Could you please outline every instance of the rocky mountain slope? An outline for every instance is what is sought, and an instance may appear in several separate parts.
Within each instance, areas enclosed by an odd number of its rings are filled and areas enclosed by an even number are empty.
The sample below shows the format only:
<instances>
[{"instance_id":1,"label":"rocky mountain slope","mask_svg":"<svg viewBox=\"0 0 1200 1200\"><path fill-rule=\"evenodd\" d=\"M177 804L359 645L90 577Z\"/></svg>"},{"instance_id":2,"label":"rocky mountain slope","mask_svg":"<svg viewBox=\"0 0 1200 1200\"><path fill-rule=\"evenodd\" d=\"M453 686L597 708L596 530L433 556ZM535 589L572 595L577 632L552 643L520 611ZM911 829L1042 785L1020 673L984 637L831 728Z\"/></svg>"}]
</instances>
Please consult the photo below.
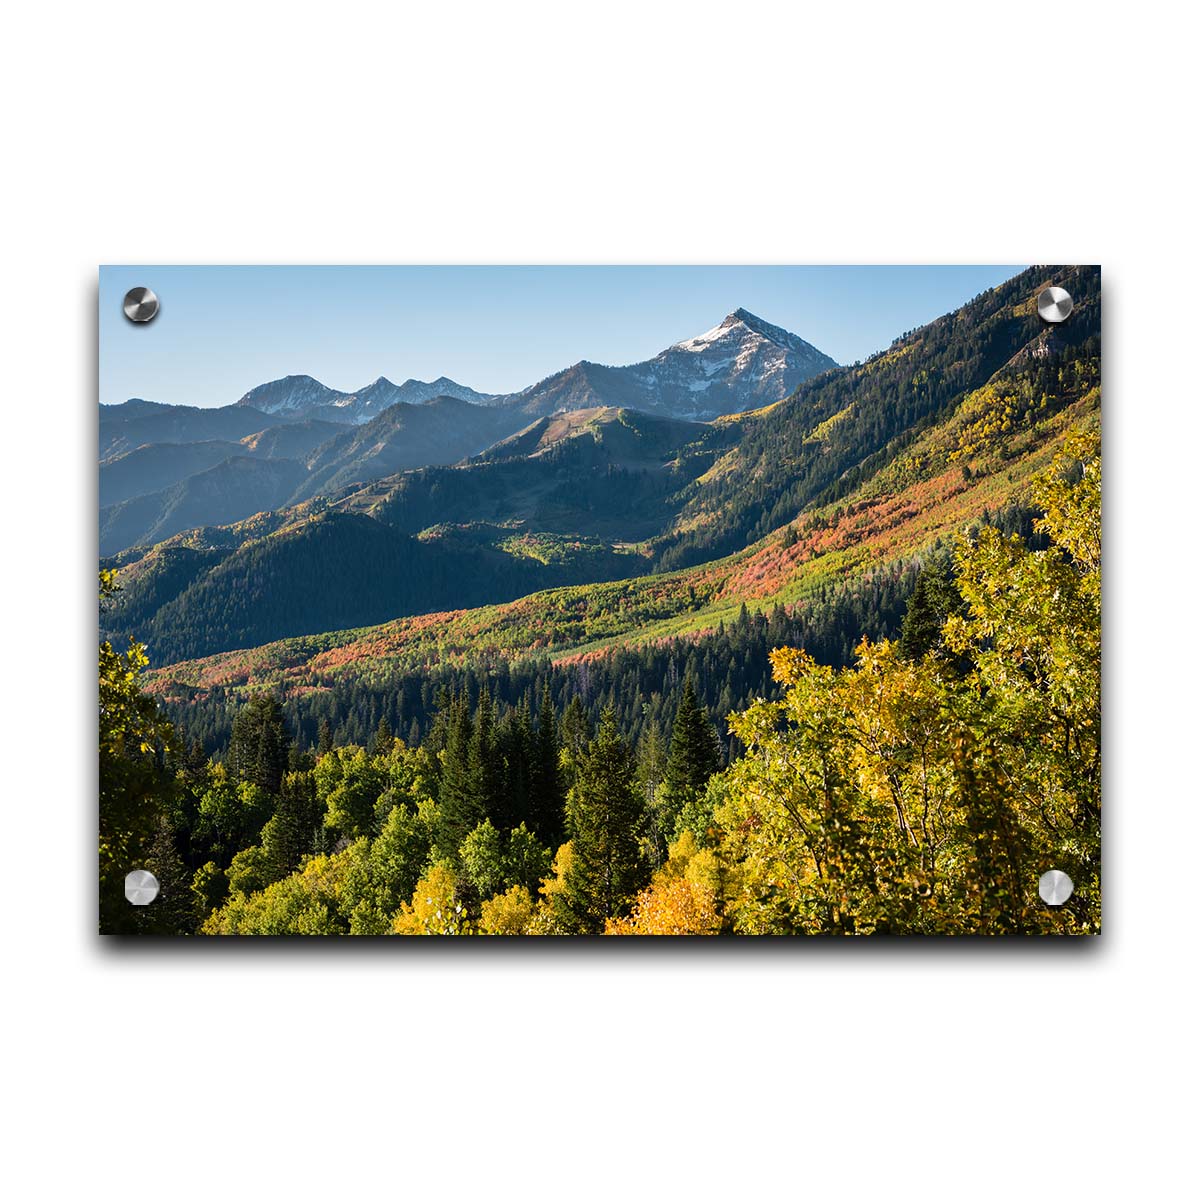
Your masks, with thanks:
<instances>
[{"instance_id":1,"label":"rocky mountain slope","mask_svg":"<svg viewBox=\"0 0 1200 1200\"><path fill-rule=\"evenodd\" d=\"M618 406L688 420L703 420L760 407L784 398L805 380L837 366L833 360L797 336L765 322L739 307L713 329L667 348L651 360L618 368L582 361L513 396L502 398L498 403L515 405L530 415L544 415L558 410Z\"/></svg>"},{"instance_id":2,"label":"rocky mountain slope","mask_svg":"<svg viewBox=\"0 0 1200 1200\"><path fill-rule=\"evenodd\" d=\"M399 386L382 376L354 393L340 392L330 388L308 375L296 375L269 382L252 389L237 401L238 406L249 407L274 416L316 418L363 425L397 402L416 406L446 395L470 403L482 404L495 398L457 383L443 376L432 382L409 379Z\"/></svg>"}]
</instances>

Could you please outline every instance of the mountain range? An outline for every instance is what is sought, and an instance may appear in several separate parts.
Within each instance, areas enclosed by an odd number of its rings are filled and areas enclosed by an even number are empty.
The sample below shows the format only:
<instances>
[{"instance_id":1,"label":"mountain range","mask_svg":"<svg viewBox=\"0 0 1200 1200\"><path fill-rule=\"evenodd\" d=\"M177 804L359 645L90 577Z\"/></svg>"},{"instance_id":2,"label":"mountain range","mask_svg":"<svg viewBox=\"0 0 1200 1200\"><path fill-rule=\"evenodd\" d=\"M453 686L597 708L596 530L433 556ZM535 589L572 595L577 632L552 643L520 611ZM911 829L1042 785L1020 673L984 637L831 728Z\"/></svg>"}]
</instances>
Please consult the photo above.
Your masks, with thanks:
<instances>
[{"instance_id":1,"label":"mountain range","mask_svg":"<svg viewBox=\"0 0 1200 1200\"><path fill-rule=\"evenodd\" d=\"M170 509L176 530L113 556L123 590L104 619L106 633L147 641L161 692L191 704L225 689L282 683L306 691L381 680L478 655L584 654L618 641L703 635L745 602L803 604L818 588L849 586L865 572L897 568L971 522L1024 512L1026 481L1070 431L1099 418L1099 272L1089 268L1033 268L851 367L820 369L777 397L795 347L761 333L737 311L713 330L656 356L662 406L584 403L635 385L605 373L582 372L580 390L538 386L500 404L441 400L391 409L311 450L292 478L284 460L254 455L272 439L256 434L246 454L216 463L179 482ZM416 441L415 421L432 413L460 431L468 420L497 421L472 433L481 444L439 463L392 465ZM190 518L206 504L229 504L242 484L232 476L267 469L290 500L202 526ZM762 403L701 421L679 418L680 388L704 380ZM1069 323L1050 333L1036 315L1035 294L1049 281L1067 286L1077 305ZM217 496L196 490L211 472ZM430 444L450 436L428 425ZM526 409L554 402L547 414Z\"/></svg>"},{"instance_id":2,"label":"mountain range","mask_svg":"<svg viewBox=\"0 0 1200 1200\"><path fill-rule=\"evenodd\" d=\"M358 424L368 421L396 403L422 404L439 397L447 396L471 403L481 404L497 399L443 377L431 382L409 379L399 386L382 376L356 393L337 392L307 375L290 376L258 386L241 397L236 404L275 416L320 418Z\"/></svg>"},{"instance_id":3,"label":"mountain range","mask_svg":"<svg viewBox=\"0 0 1200 1200\"><path fill-rule=\"evenodd\" d=\"M103 555L160 541L190 528L226 523L400 471L459 462L555 413L607 409L636 410L677 420L705 421L779 401L805 379L835 367L834 361L801 339L738 308L713 329L668 348L651 360L619 368L582 361L520 392L506 395L483 394L443 377L428 383L411 379L398 386L382 377L355 393L339 392L306 375L289 376L252 388L233 405L210 409L168 405L137 399L100 407L100 550Z\"/></svg>"}]
</instances>

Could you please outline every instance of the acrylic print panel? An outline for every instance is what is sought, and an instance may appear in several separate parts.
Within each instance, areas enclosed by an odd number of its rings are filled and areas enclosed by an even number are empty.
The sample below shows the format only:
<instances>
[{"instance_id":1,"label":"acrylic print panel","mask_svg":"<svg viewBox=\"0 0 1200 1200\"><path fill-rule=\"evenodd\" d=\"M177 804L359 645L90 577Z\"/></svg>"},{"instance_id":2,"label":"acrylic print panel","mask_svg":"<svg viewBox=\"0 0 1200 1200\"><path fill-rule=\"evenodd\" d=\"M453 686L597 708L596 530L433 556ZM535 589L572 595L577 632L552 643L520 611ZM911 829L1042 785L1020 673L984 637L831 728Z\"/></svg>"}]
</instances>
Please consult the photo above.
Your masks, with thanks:
<instances>
[{"instance_id":1,"label":"acrylic print panel","mask_svg":"<svg viewBox=\"0 0 1200 1200\"><path fill-rule=\"evenodd\" d=\"M105 933L227 935L1095 934L1100 928L1100 271L1092 267L896 268L102 268L100 283L99 548L100 589L99 916Z\"/></svg>"}]
</instances>

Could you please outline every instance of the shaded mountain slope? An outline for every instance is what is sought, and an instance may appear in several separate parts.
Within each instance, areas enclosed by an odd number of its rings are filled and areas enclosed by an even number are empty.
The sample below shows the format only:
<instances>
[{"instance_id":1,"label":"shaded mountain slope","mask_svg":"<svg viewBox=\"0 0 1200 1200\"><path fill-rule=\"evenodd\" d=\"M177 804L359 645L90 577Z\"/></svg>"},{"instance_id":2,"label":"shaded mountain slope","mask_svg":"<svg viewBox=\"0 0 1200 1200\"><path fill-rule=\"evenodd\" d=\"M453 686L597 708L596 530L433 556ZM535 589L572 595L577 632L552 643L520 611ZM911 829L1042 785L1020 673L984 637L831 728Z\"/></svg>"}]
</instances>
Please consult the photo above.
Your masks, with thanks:
<instances>
[{"instance_id":1,"label":"shaded mountain slope","mask_svg":"<svg viewBox=\"0 0 1200 1200\"><path fill-rule=\"evenodd\" d=\"M100 554L107 555L130 546L160 542L173 534L207 524L224 524L285 504L306 476L303 466L291 460L260 460L248 457L232 457L169 488L104 508L100 513Z\"/></svg>"},{"instance_id":2,"label":"shaded mountain slope","mask_svg":"<svg viewBox=\"0 0 1200 1200\"><path fill-rule=\"evenodd\" d=\"M352 624L365 623L380 611L378 587L389 587L389 616L452 603L494 601L553 583L615 578L647 571L652 562L627 546L663 532L675 517L672 496L710 466L731 432L618 410L563 414L532 426L525 436L536 439L529 454L509 453L521 438L457 468L425 468L300 504L229 528L184 532L147 551L129 550L112 561L121 568L124 591L111 618L120 637L130 633L151 642L155 661L242 644L251 627L262 640L310 630L309 612L335 609ZM420 574L398 590L382 582L373 560L354 561L353 545L366 546L360 524L334 524L321 540L302 542L314 553L330 553L345 565L332 577L294 572L296 531L336 515L366 519L400 538L421 535L424 548L406 547L410 568ZM261 598L285 588L288 602L265 604L256 624L247 625L234 615L241 601L227 592L234 584ZM459 580L460 596L428 574L427 565L453 560L469 575ZM236 555L241 565L235 569L225 563Z\"/></svg>"},{"instance_id":3,"label":"shaded mountain slope","mask_svg":"<svg viewBox=\"0 0 1200 1200\"><path fill-rule=\"evenodd\" d=\"M246 448L241 442L221 441L146 444L101 463L99 470L99 500L101 509L140 496L166 489L192 475L205 471L230 457L247 453Z\"/></svg>"},{"instance_id":4,"label":"shaded mountain slope","mask_svg":"<svg viewBox=\"0 0 1200 1200\"><path fill-rule=\"evenodd\" d=\"M196 442L219 440L232 442L260 431L273 424L283 423L284 418L270 415L249 407L205 408L153 405L143 401L130 401L120 405L100 405L99 436L99 456L102 461L146 444Z\"/></svg>"},{"instance_id":5,"label":"shaded mountain slope","mask_svg":"<svg viewBox=\"0 0 1200 1200\"><path fill-rule=\"evenodd\" d=\"M672 421L626 410L582 410L545 418L458 468L440 470L428 468L373 485L361 495L343 498L339 505L366 509L379 519L411 533L444 522L496 521L514 523L529 531L598 537L624 543L653 538L671 525L677 512L672 498L711 464L718 450L729 442L729 436L708 426Z\"/></svg>"},{"instance_id":6,"label":"shaded mountain slope","mask_svg":"<svg viewBox=\"0 0 1200 1200\"><path fill-rule=\"evenodd\" d=\"M163 491L232 457L240 456L270 459L301 459L342 431L338 425L312 420L271 426L236 441L171 442L145 444L102 462L99 469L99 496L102 509L135 497Z\"/></svg>"},{"instance_id":7,"label":"shaded mountain slope","mask_svg":"<svg viewBox=\"0 0 1200 1200\"><path fill-rule=\"evenodd\" d=\"M508 410L483 407L450 397L440 397L423 404L395 403L367 424L337 436L310 455L306 461L308 475L296 493L296 500L335 490L357 481L367 481L415 467L452 463L476 453L513 431L520 422L519 416Z\"/></svg>"},{"instance_id":8,"label":"shaded mountain slope","mask_svg":"<svg viewBox=\"0 0 1200 1200\"><path fill-rule=\"evenodd\" d=\"M344 432L344 426L333 422L309 419L271 426L241 440L242 452L258 457L273 459L293 459L302 460L319 447Z\"/></svg>"},{"instance_id":9,"label":"shaded mountain slope","mask_svg":"<svg viewBox=\"0 0 1200 1200\"><path fill-rule=\"evenodd\" d=\"M161 662L210 650L214 646L253 646L268 640L281 626L298 635L378 619L397 612L419 613L457 603L513 598L543 587L620 575L630 560L597 543L591 556L572 555L558 559L498 547L494 528L466 527L418 538L361 514L326 511L294 523L268 537L249 540L235 550L175 544L131 565L129 587L116 608L105 615L105 633L121 637L130 630L147 643L153 661Z\"/></svg>"}]
</instances>

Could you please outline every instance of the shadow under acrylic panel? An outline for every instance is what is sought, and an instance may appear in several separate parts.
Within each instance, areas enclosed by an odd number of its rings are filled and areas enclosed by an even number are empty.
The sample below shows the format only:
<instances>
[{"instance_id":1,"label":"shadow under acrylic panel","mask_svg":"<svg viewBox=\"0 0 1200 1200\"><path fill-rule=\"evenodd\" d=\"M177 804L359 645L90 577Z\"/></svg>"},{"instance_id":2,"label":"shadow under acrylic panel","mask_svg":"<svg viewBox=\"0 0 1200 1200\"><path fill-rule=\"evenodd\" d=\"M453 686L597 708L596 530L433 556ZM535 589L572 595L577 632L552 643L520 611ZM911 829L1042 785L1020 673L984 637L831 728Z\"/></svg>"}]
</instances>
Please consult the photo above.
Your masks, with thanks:
<instances>
[{"instance_id":1,"label":"shadow under acrylic panel","mask_svg":"<svg viewBox=\"0 0 1200 1200\"><path fill-rule=\"evenodd\" d=\"M1100 932L1100 270L1092 266L972 267L103 267L100 274L99 559L99 921L103 933L180 935L1086 935Z\"/></svg>"}]
</instances>

